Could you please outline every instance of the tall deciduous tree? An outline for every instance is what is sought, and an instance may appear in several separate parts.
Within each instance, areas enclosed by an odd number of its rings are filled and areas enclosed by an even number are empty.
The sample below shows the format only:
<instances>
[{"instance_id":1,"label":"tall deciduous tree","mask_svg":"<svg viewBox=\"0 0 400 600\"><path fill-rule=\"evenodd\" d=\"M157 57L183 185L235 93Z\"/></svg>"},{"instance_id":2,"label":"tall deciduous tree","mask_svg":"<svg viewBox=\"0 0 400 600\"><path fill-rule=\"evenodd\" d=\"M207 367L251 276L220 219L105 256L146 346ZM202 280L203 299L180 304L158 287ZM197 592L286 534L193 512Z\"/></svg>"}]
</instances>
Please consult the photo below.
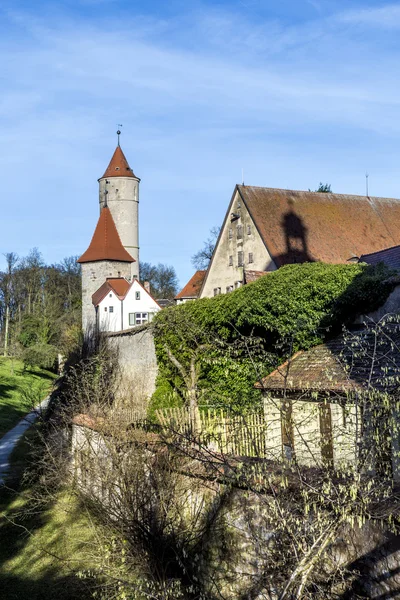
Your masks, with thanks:
<instances>
[{"instance_id":1,"label":"tall deciduous tree","mask_svg":"<svg viewBox=\"0 0 400 600\"><path fill-rule=\"evenodd\" d=\"M150 282L151 293L154 298L173 299L177 293L178 289L178 279L174 267L160 263L156 266L146 262L141 262L140 265L141 283Z\"/></svg>"}]
</instances>

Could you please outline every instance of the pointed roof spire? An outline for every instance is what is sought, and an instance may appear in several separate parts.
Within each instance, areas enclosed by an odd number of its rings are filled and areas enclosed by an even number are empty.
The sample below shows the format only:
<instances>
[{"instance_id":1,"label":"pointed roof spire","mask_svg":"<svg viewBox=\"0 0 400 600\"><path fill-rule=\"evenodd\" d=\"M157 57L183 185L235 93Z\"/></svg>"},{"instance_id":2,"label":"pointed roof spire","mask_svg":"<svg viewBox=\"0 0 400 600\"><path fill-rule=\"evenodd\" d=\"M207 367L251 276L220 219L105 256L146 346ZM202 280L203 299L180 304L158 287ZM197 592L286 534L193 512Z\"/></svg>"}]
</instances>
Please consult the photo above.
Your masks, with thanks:
<instances>
[{"instance_id":1,"label":"pointed roof spire","mask_svg":"<svg viewBox=\"0 0 400 600\"><path fill-rule=\"evenodd\" d=\"M119 236L113 219L110 211L108 207L104 207L101 212L98 222L89 247L78 260L79 263L93 262L103 260L112 260L132 263L136 260L127 252L123 246Z\"/></svg>"},{"instance_id":2,"label":"pointed roof spire","mask_svg":"<svg viewBox=\"0 0 400 600\"><path fill-rule=\"evenodd\" d=\"M119 134L118 137L118 144L116 148L109 164L104 174L100 179L114 177L130 177L138 179L129 166L128 162L119 144Z\"/></svg>"}]
</instances>

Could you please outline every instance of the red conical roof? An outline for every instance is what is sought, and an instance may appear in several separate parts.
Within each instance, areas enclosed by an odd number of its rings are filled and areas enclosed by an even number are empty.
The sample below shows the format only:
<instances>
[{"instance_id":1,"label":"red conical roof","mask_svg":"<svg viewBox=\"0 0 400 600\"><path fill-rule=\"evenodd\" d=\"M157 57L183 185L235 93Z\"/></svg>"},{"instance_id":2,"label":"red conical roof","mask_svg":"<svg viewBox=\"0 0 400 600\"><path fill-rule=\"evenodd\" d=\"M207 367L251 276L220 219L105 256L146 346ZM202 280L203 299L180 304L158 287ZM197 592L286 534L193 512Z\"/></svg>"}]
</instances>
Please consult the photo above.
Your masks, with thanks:
<instances>
[{"instance_id":1,"label":"red conical roof","mask_svg":"<svg viewBox=\"0 0 400 600\"><path fill-rule=\"evenodd\" d=\"M104 174L101 179L103 178L118 177L136 177L129 165L125 156L122 150L119 145L118 145Z\"/></svg>"},{"instance_id":2,"label":"red conical roof","mask_svg":"<svg viewBox=\"0 0 400 600\"><path fill-rule=\"evenodd\" d=\"M125 249L122 244L113 219L110 211L108 207L104 207L101 212L98 222L89 247L83 255L78 260L79 263L93 262L103 260L113 260L123 262L136 262Z\"/></svg>"}]
</instances>

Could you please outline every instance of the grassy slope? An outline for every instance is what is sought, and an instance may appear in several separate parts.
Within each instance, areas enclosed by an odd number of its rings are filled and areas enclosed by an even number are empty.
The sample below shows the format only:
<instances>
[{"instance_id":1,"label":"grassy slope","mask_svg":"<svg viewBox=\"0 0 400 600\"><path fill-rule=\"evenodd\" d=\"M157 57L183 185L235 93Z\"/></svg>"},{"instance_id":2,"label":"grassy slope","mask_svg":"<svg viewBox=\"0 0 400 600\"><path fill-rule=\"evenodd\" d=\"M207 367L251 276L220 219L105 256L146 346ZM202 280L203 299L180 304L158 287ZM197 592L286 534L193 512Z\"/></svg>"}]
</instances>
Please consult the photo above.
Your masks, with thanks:
<instances>
[{"instance_id":1,"label":"grassy slope","mask_svg":"<svg viewBox=\"0 0 400 600\"><path fill-rule=\"evenodd\" d=\"M76 571L90 567L87 558L90 554L86 550L93 540L93 530L86 517L80 510L75 498L66 492L60 493L55 503L42 512L34 514L27 518L19 515L29 506L29 489L16 496L10 493L0 492L0 599L16 600L28 598L32 600L56 598L61 600L90 597L87 582L76 577Z\"/></svg>"},{"instance_id":2,"label":"grassy slope","mask_svg":"<svg viewBox=\"0 0 400 600\"><path fill-rule=\"evenodd\" d=\"M31 409L33 404L36 404L47 395L56 376L52 373L47 371L38 369L23 371L23 363L15 359L0 357L0 437L10 429Z\"/></svg>"}]
</instances>

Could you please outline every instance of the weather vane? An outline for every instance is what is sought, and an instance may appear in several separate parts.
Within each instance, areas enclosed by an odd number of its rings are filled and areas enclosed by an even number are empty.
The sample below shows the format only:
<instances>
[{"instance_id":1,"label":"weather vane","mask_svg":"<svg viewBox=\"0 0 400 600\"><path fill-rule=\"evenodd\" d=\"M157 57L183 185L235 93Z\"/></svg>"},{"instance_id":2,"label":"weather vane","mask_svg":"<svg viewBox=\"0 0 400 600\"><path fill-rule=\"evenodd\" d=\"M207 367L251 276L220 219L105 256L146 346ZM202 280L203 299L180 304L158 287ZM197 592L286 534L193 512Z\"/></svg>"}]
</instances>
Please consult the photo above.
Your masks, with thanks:
<instances>
[{"instance_id":1,"label":"weather vane","mask_svg":"<svg viewBox=\"0 0 400 600\"><path fill-rule=\"evenodd\" d=\"M121 132L120 128L122 128L122 124L117 124L118 130L117 129L118 143L118 147L120 144L120 136Z\"/></svg>"}]
</instances>

